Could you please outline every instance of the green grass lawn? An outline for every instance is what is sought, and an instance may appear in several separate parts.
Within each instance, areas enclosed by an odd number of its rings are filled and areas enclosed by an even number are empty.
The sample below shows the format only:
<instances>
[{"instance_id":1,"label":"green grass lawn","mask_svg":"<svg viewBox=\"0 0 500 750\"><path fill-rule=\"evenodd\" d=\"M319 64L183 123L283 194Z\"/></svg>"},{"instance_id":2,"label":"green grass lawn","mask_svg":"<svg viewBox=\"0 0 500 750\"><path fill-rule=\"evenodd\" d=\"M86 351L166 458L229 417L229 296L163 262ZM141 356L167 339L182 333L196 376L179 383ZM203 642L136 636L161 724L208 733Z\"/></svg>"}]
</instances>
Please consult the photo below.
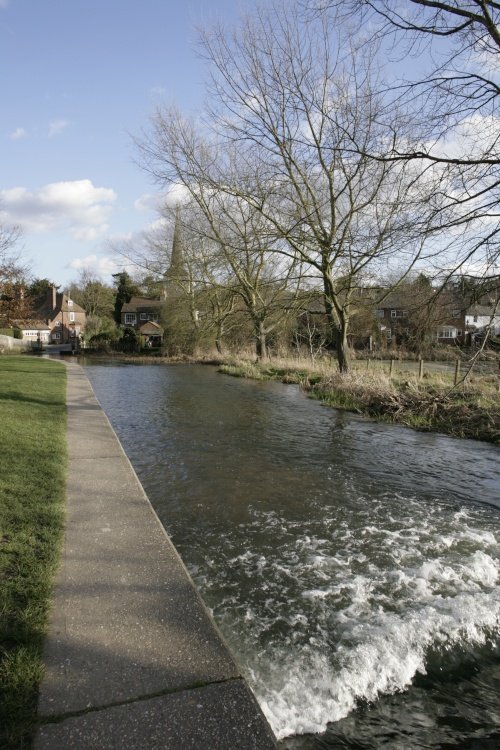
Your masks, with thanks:
<instances>
[{"instance_id":1,"label":"green grass lawn","mask_svg":"<svg viewBox=\"0 0 500 750\"><path fill-rule=\"evenodd\" d=\"M64 521L66 465L66 371L63 364L27 355L13 356L0 356L0 748L29 748L35 719L37 692L42 673L42 648L53 581L60 550Z\"/></svg>"}]
</instances>

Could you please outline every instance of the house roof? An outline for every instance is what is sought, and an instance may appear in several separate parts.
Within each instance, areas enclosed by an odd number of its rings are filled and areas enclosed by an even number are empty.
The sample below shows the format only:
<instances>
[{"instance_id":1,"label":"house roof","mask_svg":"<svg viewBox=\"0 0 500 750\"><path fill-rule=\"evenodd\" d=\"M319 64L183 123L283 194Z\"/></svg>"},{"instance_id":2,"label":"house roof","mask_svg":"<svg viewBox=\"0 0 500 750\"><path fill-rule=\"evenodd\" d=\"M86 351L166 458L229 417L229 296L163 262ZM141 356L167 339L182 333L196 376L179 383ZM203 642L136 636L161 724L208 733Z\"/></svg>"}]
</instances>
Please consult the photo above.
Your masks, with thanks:
<instances>
[{"instance_id":1,"label":"house roof","mask_svg":"<svg viewBox=\"0 0 500 750\"><path fill-rule=\"evenodd\" d=\"M163 328L157 323L153 321L149 321L140 326L139 331L141 334L145 334L162 335L163 333Z\"/></svg>"},{"instance_id":2,"label":"house roof","mask_svg":"<svg viewBox=\"0 0 500 750\"><path fill-rule=\"evenodd\" d=\"M121 312L124 313L147 312L160 310L164 304L164 300L156 300L138 297L132 297L130 301L123 304Z\"/></svg>"},{"instance_id":3,"label":"house roof","mask_svg":"<svg viewBox=\"0 0 500 750\"><path fill-rule=\"evenodd\" d=\"M30 319L17 319L19 320L12 321L14 326L22 330L39 330L50 331L50 327L45 323L43 321Z\"/></svg>"},{"instance_id":4,"label":"house roof","mask_svg":"<svg viewBox=\"0 0 500 750\"><path fill-rule=\"evenodd\" d=\"M44 319L54 319L59 312L73 312L85 315L85 310L75 302L65 293L56 293L56 306L53 307L52 302L48 295L37 301L34 306L37 316L38 316ZM72 303L72 305L67 304L70 299Z\"/></svg>"},{"instance_id":5,"label":"house roof","mask_svg":"<svg viewBox=\"0 0 500 750\"><path fill-rule=\"evenodd\" d=\"M408 296L402 293L398 292L390 292L384 299L380 301L376 300L377 309L408 309ZM382 296L383 292L379 295Z\"/></svg>"},{"instance_id":6,"label":"house roof","mask_svg":"<svg viewBox=\"0 0 500 750\"><path fill-rule=\"evenodd\" d=\"M485 317L496 317L500 316L500 309L497 309L493 306L489 306L476 304L469 307L466 312L467 315L471 315Z\"/></svg>"}]
</instances>

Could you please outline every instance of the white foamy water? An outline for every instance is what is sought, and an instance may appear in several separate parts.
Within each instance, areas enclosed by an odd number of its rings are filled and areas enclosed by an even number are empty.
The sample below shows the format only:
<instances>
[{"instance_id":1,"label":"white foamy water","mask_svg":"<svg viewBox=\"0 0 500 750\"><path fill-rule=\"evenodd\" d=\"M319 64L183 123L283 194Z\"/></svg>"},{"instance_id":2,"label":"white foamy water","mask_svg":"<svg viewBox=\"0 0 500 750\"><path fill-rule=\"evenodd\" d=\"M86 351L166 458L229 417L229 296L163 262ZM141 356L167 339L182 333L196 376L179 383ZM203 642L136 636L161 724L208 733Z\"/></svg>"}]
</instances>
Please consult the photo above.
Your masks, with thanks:
<instances>
[{"instance_id":1,"label":"white foamy water","mask_svg":"<svg viewBox=\"0 0 500 750\"><path fill-rule=\"evenodd\" d=\"M387 495L383 500L360 509L359 497L355 516L344 510L325 508L325 515L310 520L308 532L275 513L255 513L253 522L237 531L237 544L246 546L246 550L228 560L225 568L213 564L209 578L195 571L201 590L206 592L210 601L220 598L213 612L245 668L258 700L277 737L325 731L327 725L348 715L362 701L372 702L382 695L404 691L418 674L426 675L428 660L440 660L444 667L456 654L495 642L500 627L499 548L487 508L456 509L455 505ZM244 595L239 597L238 582L244 581ZM259 552L254 552L254 537L259 537Z\"/></svg>"},{"instance_id":2,"label":"white foamy water","mask_svg":"<svg viewBox=\"0 0 500 750\"><path fill-rule=\"evenodd\" d=\"M462 648L483 643L497 630L500 623L500 598L497 591L492 598L488 593L481 595L460 595L454 598L443 599L438 603L419 607L403 615L375 613L369 623L361 623L351 628L348 647L341 642L333 654L326 652L314 638L311 645L318 649L303 647L296 652L289 650L281 655L279 666L267 684L260 684L258 673L254 673L255 689L260 703L278 738L295 734L323 732L328 724L347 716L356 706L358 700L374 701L382 694L401 692L410 684L417 673L425 674L427 653L431 650Z\"/></svg>"}]
</instances>

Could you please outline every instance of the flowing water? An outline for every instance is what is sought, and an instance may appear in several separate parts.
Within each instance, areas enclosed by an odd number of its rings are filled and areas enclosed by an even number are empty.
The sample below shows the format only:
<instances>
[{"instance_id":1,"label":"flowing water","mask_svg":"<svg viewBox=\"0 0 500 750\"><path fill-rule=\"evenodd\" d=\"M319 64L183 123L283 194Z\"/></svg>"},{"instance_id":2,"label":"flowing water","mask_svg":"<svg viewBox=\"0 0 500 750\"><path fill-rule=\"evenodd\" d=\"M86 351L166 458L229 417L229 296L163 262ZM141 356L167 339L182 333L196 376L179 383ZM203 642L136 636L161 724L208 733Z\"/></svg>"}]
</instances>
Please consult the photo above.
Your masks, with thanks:
<instances>
[{"instance_id":1,"label":"flowing water","mask_svg":"<svg viewBox=\"0 0 500 750\"><path fill-rule=\"evenodd\" d=\"M85 370L151 500L250 683L283 748L297 750L332 748L411 750L422 748L500 748L500 450L494 446L379 424L328 408L308 399L294 386L229 378L206 366L88 365Z\"/></svg>"}]
</instances>

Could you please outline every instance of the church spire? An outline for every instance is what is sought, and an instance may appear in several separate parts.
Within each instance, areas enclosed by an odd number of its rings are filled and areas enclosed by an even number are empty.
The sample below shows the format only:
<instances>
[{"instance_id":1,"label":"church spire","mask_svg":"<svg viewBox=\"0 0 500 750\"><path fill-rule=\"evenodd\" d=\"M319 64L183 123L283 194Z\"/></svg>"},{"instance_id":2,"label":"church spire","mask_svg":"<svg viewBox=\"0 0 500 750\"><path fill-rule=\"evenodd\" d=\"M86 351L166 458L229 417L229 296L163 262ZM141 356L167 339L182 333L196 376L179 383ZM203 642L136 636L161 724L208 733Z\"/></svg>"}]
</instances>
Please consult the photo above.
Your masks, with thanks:
<instances>
[{"instance_id":1,"label":"church spire","mask_svg":"<svg viewBox=\"0 0 500 750\"><path fill-rule=\"evenodd\" d=\"M182 234L182 228L180 216L180 207L177 205L176 212L171 257L170 264L165 276L165 283L167 294L175 290L186 277L186 270L184 264L184 250Z\"/></svg>"}]
</instances>

